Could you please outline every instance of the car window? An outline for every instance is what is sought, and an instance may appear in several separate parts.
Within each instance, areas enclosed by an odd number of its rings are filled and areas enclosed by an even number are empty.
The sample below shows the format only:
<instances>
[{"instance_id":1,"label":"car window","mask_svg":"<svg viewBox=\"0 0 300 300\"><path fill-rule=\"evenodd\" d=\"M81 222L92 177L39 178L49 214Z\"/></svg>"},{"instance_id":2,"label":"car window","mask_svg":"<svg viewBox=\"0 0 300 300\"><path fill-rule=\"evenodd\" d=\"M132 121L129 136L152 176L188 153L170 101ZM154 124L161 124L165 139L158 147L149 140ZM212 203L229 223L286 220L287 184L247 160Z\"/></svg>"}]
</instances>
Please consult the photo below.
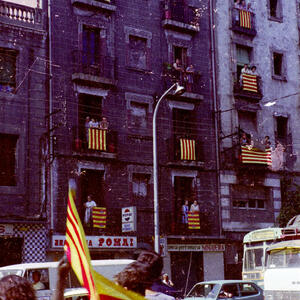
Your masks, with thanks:
<instances>
[{"instance_id":1,"label":"car window","mask_svg":"<svg viewBox=\"0 0 300 300\"><path fill-rule=\"evenodd\" d=\"M191 297L201 297L214 298L217 293L215 291L217 286L214 284L197 284L197 285L193 287L193 289L189 292L188 296Z\"/></svg>"},{"instance_id":2,"label":"car window","mask_svg":"<svg viewBox=\"0 0 300 300\"><path fill-rule=\"evenodd\" d=\"M255 295L259 293L257 289L253 284L249 283L240 283L240 288L241 296L246 296Z\"/></svg>"},{"instance_id":3,"label":"car window","mask_svg":"<svg viewBox=\"0 0 300 300\"><path fill-rule=\"evenodd\" d=\"M223 284L219 294L218 297L218 299L224 299L228 298L237 297L239 296L239 293L237 284Z\"/></svg>"},{"instance_id":4,"label":"car window","mask_svg":"<svg viewBox=\"0 0 300 300\"><path fill-rule=\"evenodd\" d=\"M33 285L36 291L37 290L48 290L49 288L49 272L48 268L45 268L41 269L30 269L26 270L24 277L26 277Z\"/></svg>"}]
</instances>

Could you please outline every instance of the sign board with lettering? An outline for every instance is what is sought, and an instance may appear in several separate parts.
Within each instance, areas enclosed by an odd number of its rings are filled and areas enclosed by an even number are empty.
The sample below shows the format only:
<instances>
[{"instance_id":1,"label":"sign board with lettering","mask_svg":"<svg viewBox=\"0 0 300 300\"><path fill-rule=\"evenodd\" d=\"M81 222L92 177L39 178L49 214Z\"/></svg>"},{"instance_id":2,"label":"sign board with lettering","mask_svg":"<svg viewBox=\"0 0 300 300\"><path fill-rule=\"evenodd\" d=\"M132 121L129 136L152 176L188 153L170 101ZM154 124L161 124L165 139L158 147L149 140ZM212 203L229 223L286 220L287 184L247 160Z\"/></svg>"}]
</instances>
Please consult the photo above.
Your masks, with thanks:
<instances>
[{"instance_id":1,"label":"sign board with lettering","mask_svg":"<svg viewBox=\"0 0 300 300\"><path fill-rule=\"evenodd\" d=\"M190 252L195 251L214 252L225 251L225 245L223 244L169 244L168 247L168 251L176 251L183 252L187 251Z\"/></svg>"},{"instance_id":2,"label":"sign board with lettering","mask_svg":"<svg viewBox=\"0 0 300 300\"><path fill-rule=\"evenodd\" d=\"M122 208L122 232L129 232L136 231L136 207L134 206L130 207L126 207Z\"/></svg>"},{"instance_id":3,"label":"sign board with lettering","mask_svg":"<svg viewBox=\"0 0 300 300\"><path fill-rule=\"evenodd\" d=\"M86 236L86 240L87 242L88 248L97 249L104 249L121 248L125 249L136 248L137 246L137 238L134 236L124 237L126 236ZM52 238L52 248L63 248L65 243L65 235L53 235Z\"/></svg>"},{"instance_id":4,"label":"sign board with lettering","mask_svg":"<svg viewBox=\"0 0 300 300\"><path fill-rule=\"evenodd\" d=\"M0 235L13 235L13 224L0 224Z\"/></svg>"}]
</instances>

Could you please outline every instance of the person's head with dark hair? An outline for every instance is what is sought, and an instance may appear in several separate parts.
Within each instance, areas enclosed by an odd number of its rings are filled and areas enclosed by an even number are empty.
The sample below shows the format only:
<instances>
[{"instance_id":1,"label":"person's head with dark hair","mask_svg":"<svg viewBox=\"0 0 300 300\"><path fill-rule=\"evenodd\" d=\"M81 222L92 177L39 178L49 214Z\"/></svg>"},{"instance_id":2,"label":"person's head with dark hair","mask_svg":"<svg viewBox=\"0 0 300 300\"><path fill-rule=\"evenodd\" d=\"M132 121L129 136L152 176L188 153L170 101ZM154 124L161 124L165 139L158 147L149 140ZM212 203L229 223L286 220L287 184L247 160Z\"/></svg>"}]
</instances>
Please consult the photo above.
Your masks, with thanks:
<instances>
[{"instance_id":1,"label":"person's head with dark hair","mask_svg":"<svg viewBox=\"0 0 300 300\"><path fill-rule=\"evenodd\" d=\"M149 276L149 271L146 264L136 261L134 261L128 265L120 272L114 277L116 283L124 287L129 290L133 291L142 295L145 295L145 291L146 289L151 287L152 283L152 281L148 279L152 276Z\"/></svg>"},{"instance_id":2,"label":"person's head with dark hair","mask_svg":"<svg viewBox=\"0 0 300 300\"><path fill-rule=\"evenodd\" d=\"M2 298L6 300L36 300L35 290L31 284L26 278L15 275L10 275L3 277L0 281L0 298Z\"/></svg>"},{"instance_id":3,"label":"person's head with dark hair","mask_svg":"<svg viewBox=\"0 0 300 300\"><path fill-rule=\"evenodd\" d=\"M150 273L153 280L153 281L158 279L161 275L163 267L163 260L161 256L155 252L151 251L142 251L136 260L142 263L146 264L149 269L149 273Z\"/></svg>"}]
</instances>

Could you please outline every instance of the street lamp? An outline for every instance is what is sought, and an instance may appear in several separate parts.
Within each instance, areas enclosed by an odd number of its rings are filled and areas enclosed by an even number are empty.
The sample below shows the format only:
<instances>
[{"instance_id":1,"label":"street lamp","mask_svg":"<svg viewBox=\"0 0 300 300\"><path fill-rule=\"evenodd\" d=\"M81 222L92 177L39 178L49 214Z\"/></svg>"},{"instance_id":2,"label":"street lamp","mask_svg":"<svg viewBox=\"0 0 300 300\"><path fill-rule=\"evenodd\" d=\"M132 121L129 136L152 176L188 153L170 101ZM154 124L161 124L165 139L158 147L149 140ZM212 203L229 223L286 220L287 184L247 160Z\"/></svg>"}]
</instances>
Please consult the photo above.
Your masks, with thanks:
<instances>
[{"instance_id":1,"label":"street lamp","mask_svg":"<svg viewBox=\"0 0 300 300\"><path fill-rule=\"evenodd\" d=\"M167 89L159 99L155 107L153 117L153 173L153 180L154 198L153 203L154 201L154 248L155 252L160 253L160 246L159 223L159 213L158 190L158 177L157 156L157 148L156 125L156 121L157 113L159 106L161 102L164 98L171 90L175 89L173 96L174 95L180 95L185 92L185 88L181 86L177 83L175 83L168 89Z\"/></svg>"}]
</instances>

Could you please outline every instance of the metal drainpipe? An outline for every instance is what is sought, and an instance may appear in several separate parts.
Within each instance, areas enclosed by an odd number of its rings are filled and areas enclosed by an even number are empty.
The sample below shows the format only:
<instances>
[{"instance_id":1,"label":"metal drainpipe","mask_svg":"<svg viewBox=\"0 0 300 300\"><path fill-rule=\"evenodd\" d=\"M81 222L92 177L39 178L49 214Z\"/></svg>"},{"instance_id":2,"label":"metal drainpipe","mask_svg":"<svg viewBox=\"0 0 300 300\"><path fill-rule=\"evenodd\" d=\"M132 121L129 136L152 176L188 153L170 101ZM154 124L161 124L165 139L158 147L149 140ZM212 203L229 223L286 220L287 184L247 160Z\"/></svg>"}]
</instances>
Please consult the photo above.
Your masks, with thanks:
<instances>
[{"instance_id":1,"label":"metal drainpipe","mask_svg":"<svg viewBox=\"0 0 300 300\"><path fill-rule=\"evenodd\" d=\"M216 162L216 173L217 179L216 177L217 183L216 187L217 189L218 205L219 215L219 235L222 236L222 217L221 213L220 180L220 163L219 140L219 123L217 95L216 74L216 63L215 44L214 21L214 9L213 5L215 0L210 0L210 23L211 45L211 50L212 72L212 80L213 90L214 120L215 128Z\"/></svg>"},{"instance_id":2,"label":"metal drainpipe","mask_svg":"<svg viewBox=\"0 0 300 300\"><path fill-rule=\"evenodd\" d=\"M53 187L53 169L52 165L53 155L53 144L52 133L51 129L53 128L53 121L52 116L53 110L53 106L52 89L53 91L52 82L52 48L52 35L51 4L51 0L48 0L48 31L49 63L49 157L50 165L49 163L50 179L50 185L49 183L50 189L50 229L52 232L54 228L53 205L54 199L53 201L54 196Z\"/></svg>"}]
</instances>

